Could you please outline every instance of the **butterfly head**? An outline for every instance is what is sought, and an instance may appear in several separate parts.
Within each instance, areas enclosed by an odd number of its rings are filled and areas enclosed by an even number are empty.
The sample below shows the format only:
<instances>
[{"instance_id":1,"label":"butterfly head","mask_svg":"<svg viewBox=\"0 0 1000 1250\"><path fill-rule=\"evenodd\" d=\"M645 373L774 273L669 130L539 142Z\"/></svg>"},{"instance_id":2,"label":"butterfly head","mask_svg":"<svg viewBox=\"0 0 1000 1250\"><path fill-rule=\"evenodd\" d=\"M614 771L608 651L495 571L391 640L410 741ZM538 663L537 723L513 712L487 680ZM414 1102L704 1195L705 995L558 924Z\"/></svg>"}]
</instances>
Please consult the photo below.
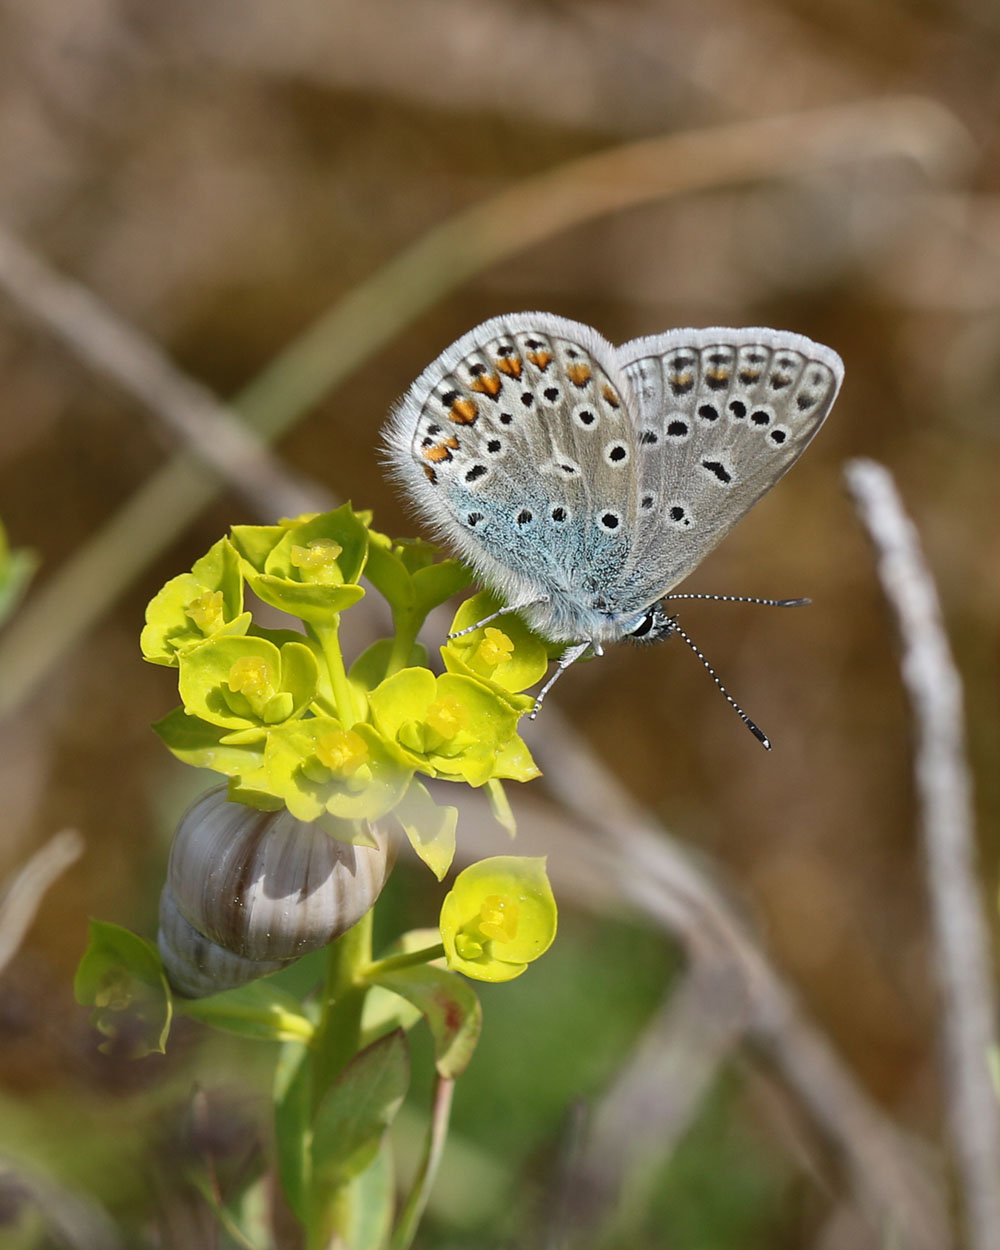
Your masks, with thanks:
<instances>
[{"instance_id":1,"label":"butterfly head","mask_svg":"<svg viewBox=\"0 0 1000 1250\"><path fill-rule=\"evenodd\" d=\"M668 614L662 602L656 602L649 606L641 615L631 629L627 629L624 636L627 641L643 644L659 642L667 637L675 629L676 615Z\"/></svg>"}]
</instances>

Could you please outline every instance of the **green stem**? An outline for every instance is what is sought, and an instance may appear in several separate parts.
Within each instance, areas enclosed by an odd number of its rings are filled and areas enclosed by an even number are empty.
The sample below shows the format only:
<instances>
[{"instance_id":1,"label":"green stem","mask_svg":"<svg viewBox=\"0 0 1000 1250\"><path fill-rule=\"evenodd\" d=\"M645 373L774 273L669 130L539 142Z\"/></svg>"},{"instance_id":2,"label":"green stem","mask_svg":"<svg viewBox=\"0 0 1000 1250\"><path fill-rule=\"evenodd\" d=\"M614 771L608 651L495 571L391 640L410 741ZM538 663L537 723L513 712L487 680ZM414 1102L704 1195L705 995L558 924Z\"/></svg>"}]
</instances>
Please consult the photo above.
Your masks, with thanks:
<instances>
[{"instance_id":1,"label":"green stem","mask_svg":"<svg viewBox=\"0 0 1000 1250\"><path fill-rule=\"evenodd\" d=\"M445 949L442 943L416 951L401 955L389 957L370 964L362 974L365 981L371 983L386 972L393 972L413 966L428 963L445 956Z\"/></svg>"},{"instance_id":2,"label":"green stem","mask_svg":"<svg viewBox=\"0 0 1000 1250\"><path fill-rule=\"evenodd\" d=\"M326 977L322 993L321 1017L312 1043L313 1059L313 1103L317 1104L337 1074L357 1052L360 1036L361 1014L367 987L361 980L361 972L371 964L373 911L369 910L356 924L329 946Z\"/></svg>"},{"instance_id":3,"label":"green stem","mask_svg":"<svg viewBox=\"0 0 1000 1250\"><path fill-rule=\"evenodd\" d=\"M448 1129L454 1081L438 1075L435 1083L431 1113L423 1157L412 1186L398 1217L390 1245L390 1250L409 1250L414 1238L421 1218L426 1207L443 1151Z\"/></svg>"},{"instance_id":4,"label":"green stem","mask_svg":"<svg viewBox=\"0 0 1000 1250\"><path fill-rule=\"evenodd\" d=\"M386 677L391 676L410 664L410 658L422 620L412 613L394 615L394 624L396 631L386 671Z\"/></svg>"},{"instance_id":5,"label":"green stem","mask_svg":"<svg viewBox=\"0 0 1000 1250\"><path fill-rule=\"evenodd\" d=\"M345 728L350 728L359 718L357 711L353 692L350 686L339 642L340 619L338 614L330 625L312 625L312 630L321 647L326 660L338 716Z\"/></svg>"},{"instance_id":6,"label":"green stem","mask_svg":"<svg viewBox=\"0 0 1000 1250\"><path fill-rule=\"evenodd\" d=\"M314 1114L331 1083L358 1051L360 1039L362 1010L367 987L360 981L359 972L371 963L373 910L369 910L355 925L329 946L326 975L322 992L321 1014L311 1048L312 1062L311 1098ZM314 1189L307 1222L306 1250L327 1250L332 1246L347 1246L343 1238L351 1219L350 1197L347 1186L339 1186L321 1194Z\"/></svg>"}]
</instances>

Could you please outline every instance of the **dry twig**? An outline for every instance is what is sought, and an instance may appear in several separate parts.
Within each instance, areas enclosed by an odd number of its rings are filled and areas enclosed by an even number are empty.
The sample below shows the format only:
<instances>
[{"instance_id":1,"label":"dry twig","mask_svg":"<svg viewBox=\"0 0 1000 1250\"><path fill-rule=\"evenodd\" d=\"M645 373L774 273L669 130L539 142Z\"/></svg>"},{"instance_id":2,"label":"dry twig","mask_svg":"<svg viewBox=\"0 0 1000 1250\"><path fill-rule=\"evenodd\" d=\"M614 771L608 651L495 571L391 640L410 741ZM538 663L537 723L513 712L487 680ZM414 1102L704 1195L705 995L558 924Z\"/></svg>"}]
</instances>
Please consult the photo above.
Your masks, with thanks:
<instances>
[{"instance_id":1,"label":"dry twig","mask_svg":"<svg viewBox=\"0 0 1000 1250\"><path fill-rule=\"evenodd\" d=\"M53 884L82 854L84 845L82 837L75 830L65 830L56 834L33 854L29 860L9 882L0 902L0 973L5 968L19 948L45 894Z\"/></svg>"},{"instance_id":2,"label":"dry twig","mask_svg":"<svg viewBox=\"0 0 1000 1250\"><path fill-rule=\"evenodd\" d=\"M971 778L965 754L963 700L960 678L949 649L934 581L922 556L916 531L906 514L889 472L877 462L858 459L847 465L846 480L876 553L878 577L897 623L902 651L901 670L912 713L916 738L915 777L933 920L938 980L942 1003L949 1113L970 1244L973 1250L994 1250L1000 1241L1000 1111L987 1068L988 1050L996 1041L997 1006L987 927L982 912L977 878Z\"/></svg>"}]
</instances>

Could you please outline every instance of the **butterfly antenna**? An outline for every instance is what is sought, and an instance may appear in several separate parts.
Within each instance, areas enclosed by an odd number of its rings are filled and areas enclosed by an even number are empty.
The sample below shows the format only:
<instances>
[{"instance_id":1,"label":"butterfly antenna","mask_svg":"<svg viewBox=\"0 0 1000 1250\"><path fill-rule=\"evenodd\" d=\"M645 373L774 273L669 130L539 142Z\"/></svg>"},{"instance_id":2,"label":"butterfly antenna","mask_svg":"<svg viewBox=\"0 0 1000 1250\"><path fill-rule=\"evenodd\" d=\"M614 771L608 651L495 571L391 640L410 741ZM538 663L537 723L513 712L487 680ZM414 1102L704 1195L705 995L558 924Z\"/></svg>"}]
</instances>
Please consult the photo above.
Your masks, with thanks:
<instances>
[{"instance_id":1,"label":"butterfly antenna","mask_svg":"<svg viewBox=\"0 0 1000 1250\"><path fill-rule=\"evenodd\" d=\"M711 664L692 639L678 624L676 618L672 618L673 631L678 634L699 659L712 678L719 691L751 732L766 749L771 750L771 744L768 738L755 722L750 719L724 686Z\"/></svg>"},{"instance_id":2,"label":"butterfly antenna","mask_svg":"<svg viewBox=\"0 0 1000 1250\"><path fill-rule=\"evenodd\" d=\"M812 604L810 598L785 599L776 599L703 593L680 593L664 595L664 600L684 599L689 600L695 599L737 603L748 603L766 606L785 607L793 607Z\"/></svg>"}]
</instances>

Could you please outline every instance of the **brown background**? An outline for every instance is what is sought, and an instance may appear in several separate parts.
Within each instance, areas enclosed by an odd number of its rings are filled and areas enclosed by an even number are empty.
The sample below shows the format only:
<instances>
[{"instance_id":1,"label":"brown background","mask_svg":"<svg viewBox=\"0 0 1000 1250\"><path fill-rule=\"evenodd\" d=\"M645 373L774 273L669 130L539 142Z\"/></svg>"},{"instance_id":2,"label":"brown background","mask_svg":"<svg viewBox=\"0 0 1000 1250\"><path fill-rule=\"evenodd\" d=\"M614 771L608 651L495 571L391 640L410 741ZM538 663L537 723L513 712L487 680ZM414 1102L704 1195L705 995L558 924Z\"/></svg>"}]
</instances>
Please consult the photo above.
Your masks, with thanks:
<instances>
[{"instance_id":1,"label":"brown background","mask_svg":"<svg viewBox=\"0 0 1000 1250\"><path fill-rule=\"evenodd\" d=\"M697 129L707 155L731 124L773 114L798 115L804 141L775 176L739 176L690 194L651 196L517 250L518 219L507 220L510 255L435 299L317 403L278 446L289 465L375 513L381 528L408 533L412 525L376 463L377 432L391 403L436 353L483 317L532 306L589 322L615 341L680 325L768 324L796 330L833 345L846 360L846 384L831 420L798 466L690 580L685 589L813 598L801 612L694 604L682 618L734 694L776 743L767 756L737 722L684 648L620 649L567 675L553 697L632 792L714 867L866 1088L906 1125L939 1140L941 1115L926 898L914 822L908 728L889 622L840 473L847 456L874 456L893 470L935 571L966 694L986 893L995 891L997 849L998 404L1000 375L999 12L991 3L715 0L702 3L329 0L143 3L139 0L8 0L0 5L0 222L162 344L177 363L225 397L237 392L294 336L434 226L533 175L632 140ZM72 824L87 838L86 856L50 894L0 998L1 1079L17 1098L77 1097L93 1079L92 1040L68 990L89 914L151 930L170 826L191 784L145 727L175 702L169 674L140 662L136 646L145 601L234 522L252 519L245 504L224 492L164 554L145 557L109 613L48 671L4 726L0 743L0 880L56 829ZM40 553L40 584L59 575L172 451L156 420L0 298L0 511L12 542ZM838 164L802 172L812 110L849 105L873 110ZM907 95L912 156L868 155L887 134L877 100Z\"/></svg>"}]
</instances>

